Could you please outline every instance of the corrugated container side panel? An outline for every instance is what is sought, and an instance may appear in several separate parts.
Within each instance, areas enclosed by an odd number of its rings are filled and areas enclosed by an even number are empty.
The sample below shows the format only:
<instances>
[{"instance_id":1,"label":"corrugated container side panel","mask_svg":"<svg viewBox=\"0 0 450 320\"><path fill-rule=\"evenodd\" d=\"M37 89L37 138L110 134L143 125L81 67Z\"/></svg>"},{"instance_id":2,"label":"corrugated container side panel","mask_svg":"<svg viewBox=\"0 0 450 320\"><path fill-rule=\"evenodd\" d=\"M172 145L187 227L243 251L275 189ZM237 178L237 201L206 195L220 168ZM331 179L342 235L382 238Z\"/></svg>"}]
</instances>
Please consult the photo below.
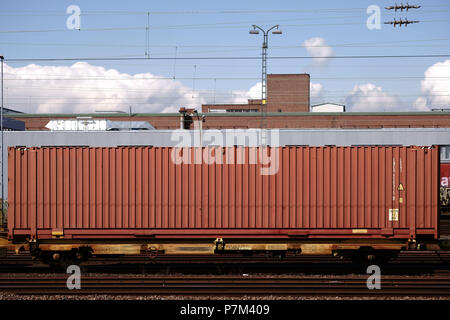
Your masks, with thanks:
<instances>
[{"instance_id":1,"label":"corrugated container side panel","mask_svg":"<svg viewBox=\"0 0 450 320\"><path fill-rule=\"evenodd\" d=\"M207 226L208 220L207 222L208 215L207 217L208 209L208 194L209 186L208 171L208 167L203 165L201 168L202 174L201 178L202 178L201 189L200 193L202 196L200 207L201 227L205 228L209 227Z\"/></svg>"},{"instance_id":2,"label":"corrugated container side panel","mask_svg":"<svg viewBox=\"0 0 450 320\"><path fill-rule=\"evenodd\" d=\"M365 196L366 200L365 205L365 219L366 223L370 228L374 228L375 226L373 222L373 216L377 216L379 213L373 210L373 206L375 193L373 189L374 185L373 178L374 171L376 170L375 165L375 159L377 156L377 150L371 147L367 147L365 150L365 166L367 171L365 173Z\"/></svg>"},{"instance_id":3,"label":"corrugated container side panel","mask_svg":"<svg viewBox=\"0 0 450 320\"><path fill-rule=\"evenodd\" d=\"M138 148L133 150L133 154L135 165L135 171L133 175L131 175L132 179L132 185L134 188L133 206L132 207L133 212L131 216L131 223L133 228L141 228L142 226L142 166L142 149ZM130 194L133 196L133 189Z\"/></svg>"},{"instance_id":4,"label":"corrugated container side panel","mask_svg":"<svg viewBox=\"0 0 450 320\"><path fill-rule=\"evenodd\" d=\"M392 179L393 181L392 186L390 191L392 199L393 199L391 208L399 208L399 199L398 194L396 191L399 184L400 178L400 155L399 148L393 148L393 154L394 160L392 165L393 167L393 172ZM393 228L395 229L400 227L400 216L404 213L399 210L399 218L396 222L395 219L392 223Z\"/></svg>"},{"instance_id":5,"label":"corrugated container side panel","mask_svg":"<svg viewBox=\"0 0 450 320\"><path fill-rule=\"evenodd\" d=\"M331 182L329 185L328 189L330 193L330 212L329 210L330 218L330 228L337 228L338 210L338 196L337 173L338 175L337 165L339 164L337 156L337 148L332 148L330 157L330 164L329 168L331 176Z\"/></svg>"},{"instance_id":6,"label":"corrugated container side panel","mask_svg":"<svg viewBox=\"0 0 450 320\"><path fill-rule=\"evenodd\" d=\"M191 228L195 228L195 200L194 196L195 190L195 168L194 164L183 164L176 167L177 175L179 175L182 183L176 185L176 191L180 193L179 198L180 203L176 215L176 220L177 228L181 228L185 225ZM183 155L187 157L191 161L193 161L194 150L187 148L183 148Z\"/></svg>"},{"instance_id":7,"label":"corrugated container side panel","mask_svg":"<svg viewBox=\"0 0 450 320\"><path fill-rule=\"evenodd\" d=\"M83 149L75 149L76 151L76 228L82 228L83 224L83 208L82 204L83 196L83 175L82 177L83 169Z\"/></svg>"},{"instance_id":8,"label":"corrugated container side panel","mask_svg":"<svg viewBox=\"0 0 450 320\"><path fill-rule=\"evenodd\" d=\"M318 175L317 168L317 147L312 147L310 154L310 184L309 186L311 191L310 194L310 203L308 208L309 214L309 226L314 229L319 227L317 223L317 205L316 207L317 201L317 179ZM308 187L308 185L305 186Z\"/></svg>"},{"instance_id":9,"label":"corrugated container side panel","mask_svg":"<svg viewBox=\"0 0 450 320\"><path fill-rule=\"evenodd\" d=\"M389 146L386 150L385 158L383 160L385 164L385 171L384 173L386 178L386 182L384 191L386 199L386 210L389 210L389 208L393 208L393 203L392 186L394 182L393 181L393 163L395 163L395 161L393 157L393 148ZM392 229L393 225L392 221L385 219L385 225L386 229Z\"/></svg>"},{"instance_id":10,"label":"corrugated container side panel","mask_svg":"<svg viewBox=\"0 0 450 320\"><path fill-rule=\"evenodd\" d=\"M432 224L432 204L434 200L433 198L432 200L432 188L433 178L430 173L433 169L432 164L432 157L428 156L425 156L425 160L424 164L425 168L425 177L424 189L425 187L424 194L424 204L425 208L424 221L424 225L427 226L431 226Z\"/></svg>"},{"instance_id":11,"label":"corrugated container side panel","mask_svg":"<svg viewBox=\"0 0 450 320\"><path fill-rule=\"evenodd\" d=\"M420 229L436 229L438 222L438 164L439 156L437 148L430 149L399 147L290 147L269 150L273 160L275 153L279 151L279 171L276 175L260 176L261 165L250 164L260 157L260 149L238 147L225 150L218 148L200 148L183 150L195 160L204 153L206 161L212 161L223 153L233 152L234 165L210 164L189 164L175 165L171 160L171 148L126 147L122 148L63 148L10 149L9 158L10 214L12 229L51 229L123 229L148 228L152 229L171 228L183 229L196 228L215 229L228 228L331 229L403 229L412 234L420 233ZM389 221L389 210L399 208L399 221Z\"/></svg>"},{"instance_id":12,"label":"corrugated container side panel","mask_svg":"<svg viewBox=\"0 0 450 320\"><path fill-rule=\"evenodd\" d=\"M187 164L182 164L180 165L176 165L174 169L176 172L175 190L176 203L175 214L175 220L174 227L178 228L182 228L182 214L186 213L188 219L190 217L189 206L189 199L184 196L183 191L191 190L188 179L188 174L190 169ZM182 149L183 155L190 152L190 150ZM183 221L184 224L189 227L189 221Z\"/></svg>"},{"instance_id":13,"label":"corrugated container side panel","mask_svg":"<svg viewBox=\"0 0 450 320\"><path fill-rule=\"evenodd\" d=\"M353 152L351 154L349 149L350 157L350 162L351 164L349 173L350 181L349 180L350 186L350 199L349 203L350 207L350 212L348 221L347 228L351 228L352 226L357 224L358 196L358 169L359 171L358 162L358 148ZM351 174L352 170L356 170L356 174Z\"/></svg>"},{"instance_id":14,"label":"corrugated container side panel","mask_svg":"<svg viewBox=\"0 0 450 320\"><path fill-rule=\"evenodd\" d=\"M417 159L416 161L417 165L416 188L416 224L417 228L424 228L424 223L423 219L424 215L424 189L425 181L424 172L425 174L424 167L424 154L425 153L421 152L417 154Z\"/></svg>"},{"instance_id":15,"label":"corrugated container side panel","mask_svg":"<svg viewBox=\"0 0 450 320\"><path fill-rule=\"evenodd\" d=\"M310 192L311 188L310 177L310 151L312 151L308 148L304 148L306 149L301 148L303 155L304 166L303 167L303 183L302 187L304 191L303 202L303 210L304 214L302 226L305 226L310 225L310 214L309 216L310 208L309 210L310 202Z\"/></svg>"},{"instance_id":16,"label":"corrugated container side panel","mask_svg":"<svg viewBox=\"0 0 450 320\"><path fill-rule=\"evenodd\" d=\"M337 199L336 210L336 228L343 228L344 222L343 223L344 207L344 178L345 170L344 153L342 148L336 148L337 153L336 157L337 161L335 166L333 170L337 171L336 172L336 181L335 186L337 194L336 195ZM336 169L340 167L340 170Z\"/></svg>"},{"instance_id":17,"label":"corrugated container side panel","mask_svg":"<svg viewBox=\"0 0 450 320\"><path fill-rule=\"evenodd\" d=\"M289 183L289 187L286 193L288 193L289 201L288 200L289 205L288 226L290 228L296 228L296 219L297 215L296 210L297 205L296 196L297 183L296 178L297 165L296 152L296 148L288 148L288 165L289 171L288 175Z\"/></svg>"},{"instance_id":18,"label":"corrugated container side panel","mask_svg":"<svg viewBox=\"0 0 450 320\"><path fill-rule=\"evenodd\" d=\"M385 224L385 220L383 218L386 211L386 197L385 190L386 186L385 163L385 149L381 149L377 151L378 173L378 182L376 186L378 194L378 200L377 221L378 227L382 229L386 228Z\"/></svg>"},{"instance_id":19,"label":"corrugated container side panel","mask_svg":"<svg viewBox=\"0 0 450 320\"><path fill-rule=\"evenodd\" d=\"M43 228L47 229L51 228L50 221L50 172L49 174L50 168L50 149L42 149L43 157L42 155L43 183L42 185L43 189L43 206L42 210L43 220Z\"/></svg>"},{"instance_id":20,"label":"corrugated container side panel","mask_svg":"<svg viewBox=\"0 0 450 320\"><path fill-rule=\"evenodd\" d=\"M62 218L63 220L63 193L64 189L63 178L63 153L62 155L63 149L59 147L56 151L56 182L55 186L56 196L56 206L55 204L56 212L56 229L62 229L63 227Z\"/></svg>"},{"instance_id":21,"label":"corrugated container side panel","mask_svg":"<svg viewBox=\"0 0 450 320\"><path fill-rule=\"evenodd\" d=\"M263 198L267 198L267 194L264 194L263 176L259 173L261 173L260 155L261 153L259 148L253 148L255 156L257 160L256 165L254 168L253 175L255 183L255 187L253 195L255 200L255 206L254 210L255 214L255 223L254 228L263 228L263 218L264 212L262 204ZM226 179L225 173L223 173L223 179ZM222 170L223 170L228 166L223 166Z\"/></svg>"},{"instance_id":22,"label":"corrugated container side panel","mask_svg":"<svg viewBox=\"0 0 450 320\"><path fill-rule=\"evenodd\" d=\"M438 148L434 147L431 151L432 159L432 177L434 178L431 185L432 193L432 201L430 217L434 218L431 225L435 230L438 228L439 220L438 208L439 204L439 190L438 186L439 164L439 155Z\"/></svg>"},{"instance_id":23,"label":"corrugated container side panel","mask_svg":"<svg viewBox=\"0 0 450 320\"><path fill-rule=\"evenodd\" d=\"M96 183L96 200L95 204L96 214L96 226L99 228L106 227L106 221L103 220L103 203L107 201L104 199L103 186L104 182L103 177L103 169L102 171L103 163L103 148L96 149Z\"/></svg>"},{"instance_id":24,"label":"corrugated container side panel","mask_svg":"<svg viewBox=\"0 0 450 320\"><path fill-rule=\"evenodd\" d=\"M197 228L201 228L202 226L202 210L201 206L202 200L202 166L195 163L198 163L199 155L199 148L194 148L193 153L194 151L194 156L195 178L195 203L194 205L196 214L195 215L195 227Z\"/></svg>"},{"instance_id":25,"label":"corrugated container side panel","mask_svg":"<svg viewBox=\"0 0 450 320\"><path fill-rule=\"evenodd\" d=\"M15 169L13 173L14 175L14 184L15 188L14 189L14 200L13 204L15 209L13 210L14 214L13 216L15 218L10 220L14 220L14 227L19 228L20 228L21 208L21 194L20 189L21 177L20 175L22 171L21 170L21 165L19 156L20 156L19 152L21 152L17 149L13 151L14 155L14 157Z\"/></svg>"},{"instance_id":26,"label":"corrugated container side panel","mask_svg":"<svg viewBox=\"0 0 450 320\"><path fill-rule=\"evenodd\" d=\"M316 228L324 228L323 222L324 214L324 148L316 148L316 154L315 165L317 176L315 185L316 185L315 191L315 195L316 199L314 202L315 203L316 211L314 215L316 219Z\"/></svg>"},{"instance_id":27,"label":"corrugated container side panel","mask_svg":"<svg viewBox=\"0 0 450 320\"><path fill-rule=\"evenodd\" d=\"M37 179L36 183L37 193L37 228L40 229L44 228L44 167L43 163L44 159L44 154L42 149L37 149L37 160L36 158L37 164Z\"/></svg>"},{"instance_id":28,"label":"corrugated container side panel","mask_svg":"<svg viewBox=\"0 0 450 320\"><path fill-rule=\"evenodd\" d=\"M432 160L430 157L426 157L425 161L426 171L428 174L426 176L425 186L426 202L425 204L427 213L430 213L430 209L432 205L433 200L432 197L432 181L433 181L431 176L429 173L432 172ZM425 224L427 225L431 225L432 223L432 218L431 214L426 214L425 217Z\"/></svg>"},{"instance_id":29,"label":"corrugated container side panel","mask_svg":"<svg viewBox=\"0 0 450 320\"><path fill-rule=\"evenodd\" d=\"M378 218L381 213L377 205L379 203L378 192L378 186L379 166L378 159L379 149L373 149L372 152L371 157L372 169L370 173L371 185L371 205L370 203L371 214L369 217L371 224L374 228L379 228Z\"/></svg>"},{"instance_id":30,"label":"corrugated container side panel","mask_svg":"<svg viewBox=\"0 0 450 320\"><path fill-rule=\"evenodd\" d=\"M365 193L364 198L366 198L364 212L365 210L365 222L364 224L366 228L371 228L373 227L371 218L372 214L371 199L373 195L371 188L372 184L371 175L373 170L372 165L372 156L376 149L369 147L364 148L365 154L365 181L364 185L365 189Z\"/></svg>"},{"instance_id":31,"label":"corrugated container side panel","mask_svg":"<svg viewBox=\"0 0 450 320\"><path fill-rule=\"evenodd\" d=\"M215 201L216 207L216 213L215 218L216 224L216 228L223 228L223 219L224 214L223 209L223 198L222 200L223 193L223 166L220 162L215 164L216 178L216 197ZM216 158L222 157L222 148L216 148L214 152L215 152ZM251 215L254 220L255 214L254 210Z\"/></svg>"},{"instance_id":32,"label":"corrugated container side panel","mask_svg":"<svg viewBox=\"0 0 450 320\"><path fill-rule=\"evenodd\" d=\"M143 228L149 228L150 209L149 204L149 183L150 185L149 178L149 148L147 148L142 151L142 158L143 156L142 163L142 224Z\"/></svg>"},{"instance_id":33,"label":"corrugated container side panel","mask_svg":"<svg viewBox=\"0 0 450 320\"><path fill-rule=\"evenodd\" d=\"M22 196L21 194L22 200L22 211L21 228L25 228L24 229L29 227L29 219L28 204L32 199L29 198L28 190L27 185L28 187L29 171L29 164L28 160L29 158L29 154L28 152L24 152L23 158L22 167L23 172L21 176L22 180L21 182L22 188L21 193L22 191Z\"/></svg>"},{"instance_id":34,"label":"corrugated container side panel","mask_svg":"<svg viewBox=\"0 0 450 320\"><path fill-rule=\"evenodd\" d=\"M331 219L330 215L331 211L331 205L333 193L330 187L332 180L332 175L330 167L331 167L331 151L334 147L323 149L324 153L324 163L323 167L324 171L323 188L324 207L323 214L324 218L323 224L324 228L331 228Z\"/></svg>"},{"instance_id":35,"label":"corrugated container side panel","mask_svg":"<svg viewBox=\"0 0 450 320\"><path fill-rule=\"evenodd\" d=\"M280 213L282 214L281 221L281 228L289 228L289 188L290 184L289 159L289 149L283 147L282 152L283 152L282 159L282 165L283 171L281 177L281 184L280 188L281 192L281 209Z\"/></svg>"},{"instance_id":36,"label":"corrugated container side panel","mask_svg":"<svg viewBox=\"0 0 450 320\"><path fill-rule=\"evenodd\" d=\"M155 204L156 208L155 209L155 228L161 228L162 226L162 192L161 188L162 182L162 177L161 177L163 170L162 160L162 156L161 152L157 152L158 150L159 149L155 149L155 181L153 182L155 193Z\"/></svg>"},{"instance_id":37,"label":"corrugated container side panel","mask_svg":"<svg viewBox=\"0 0 450 320\"><path fill-rule=\"evenodd\" d=\"M357 178L358 182L357 187L357 207L356 216L358 221L356 227L361 229L365 227L365 187L365 175L366 171L365 164L365 151L366 147L356 149L358 150L358 165L357 163L358 171Z\"/></svg>"},{"instance_id":38,"label":"corrugated container side panel","mask_svg":"<svg viewBox=\"0 0 450 320\"><path fill-rule=\"evenodd\" d=\"M209 194L207 208L208 206L208 228L216 228L215 214L216 210L215 206L216 188L216 184L217 182L216 177L215 166L212 161L213 155L210 153L214 153L214 147L208 147L206 152L207 156L207 163L211 163L208 166L208 192ZM244 186L244 190L248 192L248 186ZM248 213L248 210L244 211Z\"/></svg>"},{"instance_id":39,"label":"corrugated container side panel","mask_svg":"<svg viewBox=\"0 0 450 320\"><path fill-rule=\"evenodd\" d=\"M189 228L189 220L190 216L189 205L189 201L185 194L183 194L183 190L189 190L189 176L188 174L190 170L189 166L186 164L182 164L174 166L175 174L177 178L174 186L175 198L175 204L176 204L174 216L174 228L181 228L183 224ZM186 149L185 153L189 153L191 151Z\"/></svg>"},{"instance_id":40,"label":"corrugated container side panel","mask_svg":"<svg viewBox=\"0 0 450 320\"><path fill-rule=\"evenodd\" d=\"M12 236L15 225L15 221L17 213L16 208L17 207L15 193L16 182L15 175L15 171L16 167L15 162L15 150L10 148L8 151L8 164L9 162L8 171L8 187L9 193L8 198L9 202L8 215L8 227L9 237Z\"/></svg>"},{"instance_id":41,"label":"corrugated container side panel","mask_svg":"<svg viewBox=\"0 0 450 320\"><path fill-rule=\"evenodd\" d=\"M169 163L168 149L169 150L166 146L163 149L163 164L164 169L163 190L164 205L163 218L163 228L169 228L169 195L171 191L171 186L173 182L173 177L172 180L169 174L169 171L170 167L174 164L170 161Z\"/></svg>"},{"instance_id":42,"label":"corrugated container side panel","mask_svg":"<svg viewBox=\"0 0 450 320\"><path fill-rule=\"evenodd\" d=\"M109 149L105 148L103 150L103 196L105 200L102 207L103 213L103 220L105 223L106 228L111 228L110 210L111 206L111 177L110 154Z\"/></svg>"},{"instance_id":43,"label":"corrugated container side panel","mask_svg":"<svg viewBox=\"0 0 450 320\"><path fill-rule=\"evenodd\" d=\"M24 214L24 199L25 195L22 191L23 185L23 175L24 175L26 171L24 170L23 165L22 158L20 154L20 151L18 151L19 154L17 155L16 160L18 163L18 167L16 171L16 177L17 179L16 192L18 207L18 212L16 220L16 225L17 223L18 228L22 229L24 224L23 220Z\"/></svg>"},{"instance_id":44,"label":"corrugated container side panel","mask_svg":"<svg viewBox=\"0 0 450 320\"><path fill-rule=\"evenodd\" d=\"M175 196L176 194L175 185L180 182L181 184L180 177L176 175L175 168L175 164L171 161L167 161L168 165L168 170L167 168L168 173L167 188L167 224L166 224L168 228L175 228L175 212L177 204Z\"/></svg>"},{"instance_id":45,"label":"corrugated container side panel","mask_svg":"<svg viewBox=\"0 0 450 320\"><path fill-rule=\"evenodd\" d=\"M28 200L28 225L31 229L31 232L34 237L37 229L36 202L36 160L36 151L32 150L29 154L28 163L28 176L25 182L27 186L27 191L29 199Z\"/></svg>"},{"instance_id":46,"label":"corrugated container side panel","mask_svg":"<svg viewBox=\"0 0 450 320\"><path fill-rule=\"evenodd\" d=\"M130 148L126 147L123 151L122 158L122 165L119 169L121 170L123 176L122 179L123 186L122 191L123 198L122 209L123 207L122 227L126 229L129 228L130 216L129 212L130 204L130 171L131 167L130 158Z\"/></svg>"},{"instance_id":47,"label":"corrugated container side panel","mask_svg":"<svg viewBox=\"0 0 450 320\"><path fill-rule=\"evenodd\" d=\"M415 229L417 225L417 215L418 211L416 210L417 200L417 192L416 194L418 180L418 176L420 173L417 167L417 163L416 158L418 153L422 153L420 149L418 152L414 152L410 151L408 159L409 160L407 165L410 170L408 175L409 177L407 184L408 184L408 189L412 190L408 196L408 200L407 205L408 209L411 213L409 221L409 225L411 233L416 233Z\"/></svg>"},{"instance_id":48,"label":"corrugated container side panel","mask_svg":"<svg viewBox=\"0 0 450 320\"><path fill-rule=\"evenodd\" d=\"M71 228L69 227L75 224L71 220L74 216L71 212L73 205L73 195L76 188L75 184L73 179L75 171L73 165L74 158L72 154L73 149L69 148L64 148L64 159L65 157L64 166L64 205L63 224L63 228ZM103 182L102 185L106 185ZM107 227L107 225L104 226Z\"/></svg>"},{"instance_id":49,"label":"corrugated container side panel","mask_svg":"<svg viewBox=\"0 0 450 320\"><path fill-rule=\"evenodd\" d=\"M343 154L344 164L343 176L344 184L344 193L343 195L344 199L343 218L342 216L343 223L342 228L348 228L349 222L349 218L351 214L351 178L350 174L351 166L351 158L350 154L349 149L341 149Z\"/></svg>"},{"instance_id":50,"label":"corrugated container side panel","mask_svg":"<svg viewBox=\"0 0 450 320\"><path fill-rule=\"evenodd\" d=\"M155 210L156 196L155 186L156 168L155 164L156 160L155 155L155 148L150 148L149 153L149 161L148 165L149 169L149 187L148 191L149 203L149 222L148 227L151 228L155 228L155 224L156 214Z\"/></svg>"},{"instance_id":51,"label":"corrugated container side panel","mask_svg":"<svg viewBox=\"0 0 450 320\"><path fill-rule=\"evenodd\" d=\"M399 179L398 183L396 183L394 192L395 192L398 198L398 206L400 214L399 227L406 228L409 222L410 215L408 210L406 206L408 200L408 192L402 191L400 189L400 185L408 184L407 179L406 173L408 168L408 161L405 153L406 149L402 146L399 150Z\"/></svg>"},{"instance_id":52,"label":"corrugated container side panel","mask_svg":"<svg viewBox=\"0 0 450 320\"><path fill-rule=\"evenodd\" d=\"M223 185L222 190L222 203L223 209L222 224L222 228L229 228L230 206L229 192L230 174L230 166L224 165L222 168L222 181ZM228 148L223 148L223 151L225 155L227 154L228 150Z\"/></svg>"},{"instance_id":53,"label":"corrugated container side panel","mask_svg":"<svg viewBox=\"0 0 450 320\"><path fill-rule=\"evenodd\" d=\"M81 191L83 196L81 201L82 205L82 223L81 228L88 228L89 218L89 211L88 213L89 208L88 203L89 205L89 179L88 181L89 175L89 153L88 155L89 150L86 148L82 148L82 168L80 174L80 178L82 182Z\"/></svg>"},{"instance_id":54,"label":"corrugated container side panel","mask_svg":"<svg viewBox=\"0 0 450 320\"><path fill-rule=\"evenodd\" d=\"M295 195L296 203L296 223L295 227L300 229L303 225L303 205L302 207L303 201L303 169L302 171L303 163L303 150L300 148L295 148L295 156L297 165L296 170L296 177L295 175L296 182L296 186L297 186Z\"/></svg>"}]
</instances>

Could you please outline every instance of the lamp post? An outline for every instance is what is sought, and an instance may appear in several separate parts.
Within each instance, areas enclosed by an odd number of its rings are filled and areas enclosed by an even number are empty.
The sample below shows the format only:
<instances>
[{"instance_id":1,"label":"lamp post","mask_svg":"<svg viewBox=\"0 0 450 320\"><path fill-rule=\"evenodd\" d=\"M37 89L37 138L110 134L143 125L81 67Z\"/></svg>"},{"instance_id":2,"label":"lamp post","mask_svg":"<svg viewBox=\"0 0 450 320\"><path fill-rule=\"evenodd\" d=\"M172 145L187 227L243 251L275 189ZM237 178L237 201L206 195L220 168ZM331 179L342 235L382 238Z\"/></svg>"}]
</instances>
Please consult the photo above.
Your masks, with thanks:
<instances>
[{"instance_id":1,"label":"lamp post","mask_svg":"<svg viewBox=\"0 0 450 320\"><path fill-rule=\"evenodd\" d=\"M267 104L267 58L268 38L269 32L272 31L272 34L282 34L282 31L279 29L279 25L275 25L267 30L265 30L260 27L256 25L252 25L253 29L248 32L251 34L259 34L259 30L263 33L262 56L262 79L261 110L260 110L262 114L261 119L261 143L264 147L266 144L266 134L265 129L267 126L266 122Z\"/></svg>"}]
</instances>

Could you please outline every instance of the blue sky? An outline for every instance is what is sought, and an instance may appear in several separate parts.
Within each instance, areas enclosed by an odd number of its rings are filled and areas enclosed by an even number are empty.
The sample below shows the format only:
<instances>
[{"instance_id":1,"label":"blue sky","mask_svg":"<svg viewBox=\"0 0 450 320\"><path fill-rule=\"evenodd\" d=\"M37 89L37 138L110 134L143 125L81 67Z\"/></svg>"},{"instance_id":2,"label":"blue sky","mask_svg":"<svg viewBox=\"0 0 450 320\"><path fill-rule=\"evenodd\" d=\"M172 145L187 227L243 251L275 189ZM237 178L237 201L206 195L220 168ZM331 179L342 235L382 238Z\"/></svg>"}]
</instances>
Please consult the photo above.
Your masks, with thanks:
<instances>
[{"instance_id":1,"label":"blue sky","mask_svg":"<svg viewBox=\"0 0 450 320\"><path fill-rule=\"evenodd\" d=\"M269 36L269 56L311 56L314 52L303 46L308 39L318 38L317 55L324 50L334 56L357 55L423 55L450 54L450 4L445 0L408 1L412 4L421 4L422 8L403 13L386 11L383 7L393 5L396 1L220 1L4 1L0 15L0 52L6 59L29 58L134 57L145 57L147 13L149 12L149 49L151 57L260 57L262 37L248 34L250 26L256 24L265 28L279 24L284 34ZM173 111L183 105L199 106L205 102L236 102L238 98L245 99L253 86L253 94L259 90L255 85L260 81L261 60L169 60L93 61L78 66L76 70L60 68L73 66L76 62L45 61L32 62L39 67L27 68L31 62L7 62L9 74L5 74L6 100L9 105L28 112L53 112L87 111L102 108L122 109L129 105L139 112ZM327 101L350 104L354 111L390 111L423 110L435 107L450 107L450 57L426 57L428 58L334 59L318 62L312 59L275 59L268 62L268 73L309 73L317 91L312 99L313 104ZM365 11L369 5L381 6L381 22L402 18L422 21L405 28L382 24L380 30L369 30L365 24L369 15ZM81 10L81 31L66 29L66 21L69 16L66 12L68 5L78 5ZM130 79L125 86L123 77L146 73L152 80L147 82ZM437 63L443 63L429 70L430 79L424 79L424 72ZM96 74L96 79L85 81L88 74ZM75 82L81 90L69 90ZM50 76L66 79L49 81ZM117 70L118 74L107 73L111 69ZM143 94L148 86L150 94ZM53 102L45 101L49 96Z\"/></svg>"}]
</instances>

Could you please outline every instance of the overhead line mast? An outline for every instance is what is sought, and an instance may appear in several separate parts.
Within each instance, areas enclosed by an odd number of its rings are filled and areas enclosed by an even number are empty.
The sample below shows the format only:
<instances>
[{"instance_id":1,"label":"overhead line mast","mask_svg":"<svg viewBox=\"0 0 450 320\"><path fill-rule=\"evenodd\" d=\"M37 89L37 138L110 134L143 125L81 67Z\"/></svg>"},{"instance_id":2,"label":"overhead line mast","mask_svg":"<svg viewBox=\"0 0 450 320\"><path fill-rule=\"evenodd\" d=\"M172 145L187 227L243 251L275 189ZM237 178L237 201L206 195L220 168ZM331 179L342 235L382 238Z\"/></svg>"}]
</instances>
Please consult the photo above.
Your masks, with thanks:
<instances>
[{"instance_id":1,"label":"overhead line mast","mask_svg":"<svg viewBox=\"0 0 450 320\"><path fill-rule=\"evenodd\" d=\"M253 29L248 32L251 34L259 34L258 28L263 34L262 55L262 78L261 111L262 115L261 116L261 145L266 146L267 144L266 134L267 122L266 116L267 110L267 58L268 38L268 34L272 30L272 34L282 34L282 30L279 30L279 25L275 25L270 28L266 31L257 25L252 25Z\"/></svg>"}]
</instances>

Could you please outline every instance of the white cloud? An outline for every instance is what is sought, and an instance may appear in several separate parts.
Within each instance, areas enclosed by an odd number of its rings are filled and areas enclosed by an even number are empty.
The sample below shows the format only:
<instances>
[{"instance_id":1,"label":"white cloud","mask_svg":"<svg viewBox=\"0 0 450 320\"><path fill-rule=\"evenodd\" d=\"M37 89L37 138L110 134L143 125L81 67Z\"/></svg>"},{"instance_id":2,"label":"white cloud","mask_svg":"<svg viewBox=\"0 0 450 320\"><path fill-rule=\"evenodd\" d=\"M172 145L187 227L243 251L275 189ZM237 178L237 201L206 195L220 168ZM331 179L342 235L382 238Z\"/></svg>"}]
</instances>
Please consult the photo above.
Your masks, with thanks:
<instances>
[{"instance_id":1,"label":"white cloud","mask_svg":"<svg viewBox=\"0 0 450 320\"><path fill-rule=\"evenodd\" d=\"M248 101L248 99L261 99L262 89L261 85L262 86L261 82L259 82L254 85L248 90L247 91L239 90L233 90L232 93L231 97L222 97L223 101L218 103L240 104L246 104Z\"/></svg>"},{"instance_id":2,"label":"white cloud","mask_svg":"<svg viewBox=\"0 0 450 320\"><path fill-rule=\"evenodd\" d=\"M355 85L354 87L346 97L345 100L346 110L354 112L368 112L387 111L385 112L394 111L403 111L398 109L399 103L399 99L383 91L382 87L380 87L370 83L365 84Z\"/></svg>"},{"instance_id":3,"label":"white cloud","mask_svg":"<svg viewBox=\"0 0 450 320\"><path fill-rule=\"evenodd\" d=\"M259 82L253 86L248 90L246 94L249 100L250 99L261 99L262 91L262 84L263 83Z\"/></svg>"},{"instance_id":4,"label":"white cloud","mask_svg":"<svg viewBox=\"0 0 450 320\"><path fill-rule=\"evenodd\" d=\"M70 66L42 66L31 64L23 67L15 68L5 64L5 106L31 113L76 113L93 112L97 110L119 110L128 111L131 105L133 112L177 112L180 107L194 107L198 108L206 101L201 95L177 81L146 73L132 75L115 70L93 65L83 62L78 62Z\"/></svg>"},{"instance_id":5,"label":"white cloud","mask_svg":"<svg viewBox=\"0 0 450 320\"><path fill-rule=\"evenodd\" d=\"M437 63L428 68L425 72L425 79L421 81L421 86L422 96L417 99L414 104L415 108L423 111L429 110L432 108L450 108L450 60L445 60L447 61Z\"/></svg>"},{"instance_id":6,"label":"white cloud","mask_svg":"<svg viewBox=\"0 0 450 320\"><path fill-rule=\"evenodd\" d=\"M310 101L311 105L322 103L324 98L324 90L322 84L316 83L312 83L311 81L310 86Z\"/></svg>"},{"instance_id":7,"label":"white cloud","mask_svg":"<svg viewBox=\"0 0 450 320\"><path fill-rule=\"evenodd\" d=\"M324 38L318 37L314 37L304 41L302 44L303 47L305 47L311 57L316 58L312 60L317 64L322 65L324 64L330 59L325 57L335 56L332 47L328 46Z\"/></svg>"}]
</instances>

